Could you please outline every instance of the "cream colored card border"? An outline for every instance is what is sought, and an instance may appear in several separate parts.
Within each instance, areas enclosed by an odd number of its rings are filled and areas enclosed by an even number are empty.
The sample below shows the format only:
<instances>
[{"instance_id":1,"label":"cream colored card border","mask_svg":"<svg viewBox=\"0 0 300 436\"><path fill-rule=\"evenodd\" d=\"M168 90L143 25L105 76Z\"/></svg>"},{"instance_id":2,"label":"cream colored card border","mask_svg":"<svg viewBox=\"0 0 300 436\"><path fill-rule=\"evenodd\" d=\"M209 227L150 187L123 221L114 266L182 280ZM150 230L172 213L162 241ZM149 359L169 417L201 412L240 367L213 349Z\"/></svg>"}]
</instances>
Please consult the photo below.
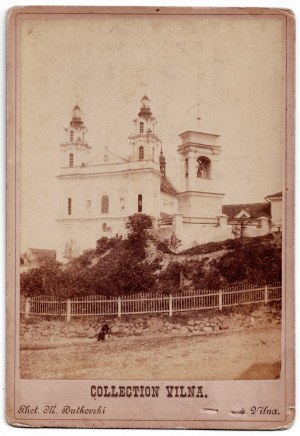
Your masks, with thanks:
<instances>
[{"instance_id":1,"label":"cream colored card border","mask_svg":"<svg viewBox=\"0 0 300 436\"><path fill-rule=\"evenodd\" d=\"M294 418L294 276L294 167L295 63L295 21L292 12L278 9L205 8L184 8L62 7L45 7L18 7L10 10L8 18L7 61L7 363L6 372L7 418L10 424L21 426L71 427L180 428L274 429L288 427ZM283 376L280 380L270 381L257 381L199 382L209 394L209 398L200 406L224 410L241 408L254 401L260 405L268 404L272 399L282 413L272 421L269 417L258 418L234 418L225 413L220 412L218 419L188 410L180 399L176 404L162 397L155 403L140 399L134 401L122 399L108 401L108 405L113 411L108 417L99 419L89 418L70 419L46 417L42 418L20 417L17 413L17 407L21 401L41 402L43 404L64 402L77 395L82 403L92 407L94 403L88 396L91 381L20 380L18 367L19 327L18 270L20 221L19 217L20 203L20 65L20 27L22 20L36 17L80 19L83 15L92 17L98 14L127 14L137 19L141 16L168 15L179 16L186 15L243 16L251 15L252 19L263 15L280 16L286 21L286 146L283 172L285 176L283 191L285 210L283 289L284 289L282 343ZM152 382L156 385L165 386L166 382ZM133 382L122 382L123 386Z\"/></svg>"}]
</instances>

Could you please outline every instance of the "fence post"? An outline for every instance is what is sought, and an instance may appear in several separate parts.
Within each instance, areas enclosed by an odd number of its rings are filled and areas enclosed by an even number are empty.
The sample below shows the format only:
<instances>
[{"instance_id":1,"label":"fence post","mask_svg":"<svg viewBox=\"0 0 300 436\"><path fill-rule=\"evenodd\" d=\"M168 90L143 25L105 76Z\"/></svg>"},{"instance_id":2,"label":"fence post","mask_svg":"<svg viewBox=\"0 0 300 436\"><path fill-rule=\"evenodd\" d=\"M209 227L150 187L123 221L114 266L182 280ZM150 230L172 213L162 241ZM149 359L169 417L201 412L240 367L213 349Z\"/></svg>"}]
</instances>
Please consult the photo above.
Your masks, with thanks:
<instances>
[{"instance_id":1,"label":"fence post","mask_svg":"<svg viewBox=\"0 0 300 436\"><path fill-rule=\"evenodd\" d=\"M266 284L264 291L264 303L267 304L268 302L268 288Z\"/></svg>"},{"instance_id":2,"label":"fence post","mask_svg":"<svg viewBox=\"0 0 300 436\"><path fill-rule=\"evenodd\" d=\"M66 318L67 322L69 322L71 318L71 301L69 298L67 301L67 309Z\"/></svg>"},{"instance_id":3,"label":"fence post","mask_svg":"<svg viewBox=\"0 0 300 436\"><path fill-rule=\"evenodd\" d=\"M118 297L118 317L121 317L121 297Z\"/></svg>"},{"instance_id":4,"label":"fence post","mask_svg":"<svg viewBox=\"0 0 300 436\"><path fill-rule=\"evenodd\" d=\"M169 317L172 317L172 296L173 295L169 294Z\"/></svg>"},{"instance_id":5,"label":"fence post","mask_svg":"<svg viewBox=\"0 0 300 436\"><path fill-rule=\"evenodd\" d=\"M219 290L219 310L222 310L222 290Z\"/></svg>"},{"instance_id":6,"label":"fence post","mask_svg":"<svg viewBox=\"0 0 300 436\"><path fill-rule=\"evenodd\" d=\"M31 300L28 296L25 301L25 318L29 318L30 310L30 304L31 306L30 301Z\"/></svg>"}]
</instances>

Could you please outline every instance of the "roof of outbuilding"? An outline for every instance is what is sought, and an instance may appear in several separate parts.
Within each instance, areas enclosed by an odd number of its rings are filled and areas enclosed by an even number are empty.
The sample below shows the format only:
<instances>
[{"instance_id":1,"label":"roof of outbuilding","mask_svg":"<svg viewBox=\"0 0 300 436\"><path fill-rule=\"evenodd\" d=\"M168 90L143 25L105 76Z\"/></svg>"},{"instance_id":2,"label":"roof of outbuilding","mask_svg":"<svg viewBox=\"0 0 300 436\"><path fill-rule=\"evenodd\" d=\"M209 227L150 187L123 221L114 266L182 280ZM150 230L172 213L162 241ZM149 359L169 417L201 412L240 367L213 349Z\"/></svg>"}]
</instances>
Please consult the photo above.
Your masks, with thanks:
<instances>
[{"instance_id":1,"label":"roof of outbuilding","mask_svg":"<svg viewBox=\"0 0 300 436\"><path fill-rule=\"evenodd\" d=\"M252 220L261 217L270 217L271 215L270 203L251 203L249 204L241 204L223 205L222 208L222 212L230 218L228 219L232 219L234 218L243 210L249 214Z\"/></svg>"}]
</instances>

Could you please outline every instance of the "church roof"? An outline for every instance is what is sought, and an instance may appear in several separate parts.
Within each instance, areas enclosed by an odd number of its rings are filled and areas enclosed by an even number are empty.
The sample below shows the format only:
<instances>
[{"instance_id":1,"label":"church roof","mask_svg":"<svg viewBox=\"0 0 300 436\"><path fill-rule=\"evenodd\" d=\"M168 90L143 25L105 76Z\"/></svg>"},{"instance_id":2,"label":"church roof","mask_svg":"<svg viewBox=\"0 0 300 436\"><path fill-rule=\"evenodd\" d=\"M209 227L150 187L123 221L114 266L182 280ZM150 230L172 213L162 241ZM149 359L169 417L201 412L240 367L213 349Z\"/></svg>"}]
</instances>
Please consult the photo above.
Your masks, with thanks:
<instances>
[{"instance_id":1,"label":"church roof","mask_svg":"<svg viewBox=\"0 0 300 436\"><path fill-rule=\"evenodd\" d=\"M128 161L129 160L111 151L107 148L105 149L107 150L102 150L99 152L89 160L86 164L86 166L95 165L109 164L118 163L127 163ZM104 161L104 156L106 152L108 156L109 156L107 161Z\"/></svg>"},{"instance_id":2,"label":"church roof","mask_svg":"<svg viewBox=\"0 0 300 436\"><path fill-rule=\"evenodd\" d=\"M40 262L38 263L44 262L48 260L56 260L56 250L45 249L31 248L30 247L29 251L32 255L35 261Z\"/></svg>"},{"instance_id":3,"label":"church roof","mask_svg":"<svg viewBox=\"0 0 300 436\"><path fill-rule=\"evenodd\" d=\"M162 175L161 180L160 191L167 194L175 196L177 194L177 190L176 189L171 182L166 176Z\"/></svg>"},{"instance_id":4,"label":"church roof","mask_svg":"<svg viewBox=\"0 0 300 436\"><path fill-rule=\"evenodd\" d=\"M226 215L231 219L239 218L245 215L252 219L256 219L260 217L271 217L270 203L251 203L249 204L242 204L222 205L222 213Z\"/></svg>"}]
</instances>

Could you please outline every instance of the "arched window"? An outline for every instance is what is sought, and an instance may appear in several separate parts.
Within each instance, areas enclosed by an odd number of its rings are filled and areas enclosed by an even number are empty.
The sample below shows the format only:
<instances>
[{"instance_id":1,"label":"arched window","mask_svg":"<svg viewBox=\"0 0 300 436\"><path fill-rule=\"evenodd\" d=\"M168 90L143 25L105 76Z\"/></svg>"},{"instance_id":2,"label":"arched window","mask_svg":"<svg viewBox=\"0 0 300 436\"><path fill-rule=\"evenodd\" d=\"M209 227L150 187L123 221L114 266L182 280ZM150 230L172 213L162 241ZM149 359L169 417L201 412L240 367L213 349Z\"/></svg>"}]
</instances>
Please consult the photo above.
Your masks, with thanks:
<instances>
[{"instance_id":1,"label":"arched window","mask_svg":"<svg viewBox=\"0 0 300 436\"><path fill-rule=\"evenodd\" d=\"M74 157L73 153L70 153L69 156L69 166L72 167L73 167L74 163Z\"/></svg>"},{"instance_id":2,"label":"arched window","mask_svg":"<svg viewBox=\"0 0 300 436\"><path fill-rule=\"evenodd\" d=\"M102 225L102 230L103 232L107 232L108 228L107 224L105 221Z\"/></svg>"},{"instance_id":3,"label":"arched window","mask_svg":"<svg viewBox=\"0 0 300 436\"><path fill-rule=\"evenodd\" d=\"M144 148L145 147L141 146L139 148L139 158L140 160L144 159Z\"/></svg>"},{"instance_id":4,"label":"arched window","mask_svg":"<svg viewBox=\"0 0 300 436\"><path fill-rule=\"evenodd\" d=\"M71 130L70 133L70 142L73 142L74 136L74 131Z\"/></svg>"},{"instance_id":5,"label":"arched window","mask_svg":"<svg viewBox=\"0 0 300 436\"><path fill-rule=\"evenodd\" d=\"M101 201L101 212L102 214L107 213L109 213L109 197L107 195L103 195L105 196L102 196Z\"/></svg>"},{"instance_id":6,"label":"arched window","mask_svg":"<svg viewBox=\"0 0 300 436\"><path fill-rule=\"evenodd\" d=\"M142 200L143 202L142 197L142 196L140 193L138 196L138 212L141 213L142 211Z\"/></svg>"},{"instance_id":7,"label":"arched window","mask_svg":"<svg viewBox=\"0 0 300 436\"><path fill-rule=\"evenodd\" d=\"M139 123L140 129L140 133L144 133L144 123L142 122Z\"/></svg>"},{"instance_id":8,"label":"arched window","mask_svg":"<svg viewBox=\"0 0 300 436\"><path fill-rule=\"evenodd\" d=\"M68 198L68 215L71 215L72 213L72 199L70 198Z\"/></svg>"},{"instance_id":9,"label":"arched window","mask_svg":"<svg viewBox=\"0 0 300 436\"><path fill-rule=\"evenodd\" d=\"M210 178L211 176L211 162L209 158L205 156L202 156L197 159L198 164L197 173L197 177L202 178Z\"/></svg>"}]
</instances>

